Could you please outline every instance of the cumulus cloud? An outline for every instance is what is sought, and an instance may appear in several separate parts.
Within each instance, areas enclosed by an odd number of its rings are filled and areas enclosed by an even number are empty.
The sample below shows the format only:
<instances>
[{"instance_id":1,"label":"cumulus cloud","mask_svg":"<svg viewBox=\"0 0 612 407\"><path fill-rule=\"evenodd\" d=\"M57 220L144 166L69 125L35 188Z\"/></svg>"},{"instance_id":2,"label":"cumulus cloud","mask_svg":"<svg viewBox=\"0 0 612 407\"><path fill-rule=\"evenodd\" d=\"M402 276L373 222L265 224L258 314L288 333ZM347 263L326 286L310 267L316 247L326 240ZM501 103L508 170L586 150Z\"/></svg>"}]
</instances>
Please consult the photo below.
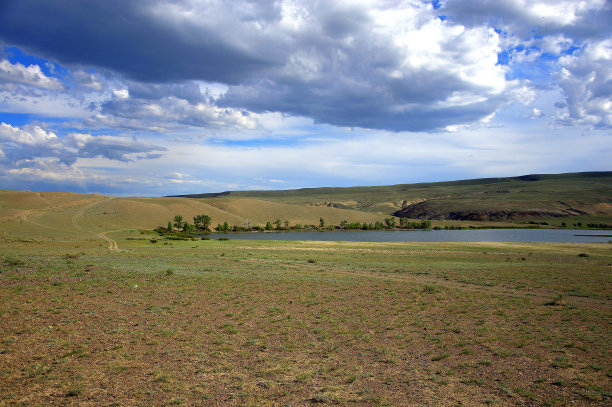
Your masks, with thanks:
<instances>
[{"instance_id":1,"label":"cumulus cloud","mask_svg":"<svg viewBox=\"0 0 612 407\"><path fill-rule=\"evenodd\" d=\"M284 18L290 20L287 31L295 45L282 66L269 70L266 79L259 78L232 86L219 102L229 106L243 106L255 112L278 111L312 118L317 122L341 126L414 131L442 128L449 125L476 121L493 113L505 100L504 91L507 85L502 67L496 65L499 50L497 33L486 27L466 28L441 21L428 6L417 2L397 4L387 8L382 2L369 9L326 2L314 6L309 3L295 3Z\"/></svg>"},{"instance_id":2,"label":"cumulus cloud","mask_svg":"<svg viewBox=\"0 0 612 407\"><path fill-rule=\"evenodd\" d=\"M461 0L445 0L440 11L448 16L452 20L469 26L486 24L490 24L515 36L515 40L520 40L532 36L534 32L540 35L549 35L564 34L582 40L588 38L604 38L610 35L609 23L612 19L612 7L609 1L603 0L526 0L472 0L468 2Z\"/></svg>"},{"instance_id":3,"label":"cumulus cloud","mask_svg":"<svg viewBox=\"0 0 612 407\"><path fill-rule=\"evenodd\" d=\"M21 128L2 122L0 126L0 148L4 151L5 159L9 161L9 165L28 168L30 164L50 159L71 167L80 158L102 157L107 159L125 162L140 159L156 158L160 156L159 152L167 150L163 147L146 144L130 138L111 136L93 136L89 134L72 133L64 137L59 137L54 133L37 126L25 126Z\"/></svg>"},{"instance_id":4,"label":"cumulus cloud","mask_svg":"<svg viewBox=\"0 0 612 407\"><path fill-rule=\"evenodd\" d=\"M46 76L38 65L29 65L27 67L20 63L13 64L9 61L4 59L0 61L0 89L5 89L15 84L20 84L30 86L36 88L50 90L62 90L65 88L57 78Z\"/></svg>"},{"instance_id":5,"label":"cumulus cloud","mask_svg":"<svg viewBox=\"0 0 612 407\"><path fill-rule=\"evenodd\" d=\"M571 55L562 57L559 62L562 68L561 72L557 76L558 82L566 97L567 112L563 113L559 116L559 122L566 124L585 124L595 127L612 127L612 40L605 40L588 46L582 51L578 51Z\"/></svg>"},{"instance_id":6,"label":"cumulus cloud","mask_svg":"<svg viewBox=\"0 0 612 407\"><path fill-rule=\"evenodd\" d=\"M74 77L75 82L82 86L90 89L93 91L102 91L103 87L102 83L99 77L95 74L90 72L86 72L82 70L77 70L72 73L73 79Z\"/></svg>"},{"instance_id":7,"label":"cumulus cloud","mask_svg":"<svg viewBox=\"0 0 612 407\"><path fill-rule=\"evenodd\" d=\"M155 129L155 131L165 131L182 127L227 128L235 128L252 129L257 126L257 121L254 117L244 110L216 106L212 95L200 89L199 84L192 81L181 85L131 83L129 88L117 89L112 92L113 96L110 100L101 103L99 112L86 121L90 125L149 129Z\"/></svg>"},{"instance_id":8,"label":"cumulus cloud","mask_svg":"<svg viewBox=\"0 0 612 407\"><path fill-rule=\"evenodd\" d=\"M431 4L417 0L405 2L374 1L359 3L331 1L317 3L288 0L274 2L177 0L172 2L102 0L85 3L76 0L66 1L60 5L40 0L25 0L4 5L0 18L0 37L66 64L84 64L112 70L140 82L147 82L148 92L155 93L155 86L198 80L225 84L228 88L214 103L196 102L190 94L168 94L158 104L149 102L155 95L133 96L135 85L129 87L130 98L113 98L99 112L111 122L142 120L146 117L161 121L171 120L188 125L205 126L226 123L247 128L254 126L245 109L256 113L276 112L312 118L317 122L343 126L412 131L444 128L449 125L478 121L496 111L505 100L507 84L502 67L496 65L499 48L499 35L485 25L468 27L439 19Z\"/></svg>"}]
</instances>

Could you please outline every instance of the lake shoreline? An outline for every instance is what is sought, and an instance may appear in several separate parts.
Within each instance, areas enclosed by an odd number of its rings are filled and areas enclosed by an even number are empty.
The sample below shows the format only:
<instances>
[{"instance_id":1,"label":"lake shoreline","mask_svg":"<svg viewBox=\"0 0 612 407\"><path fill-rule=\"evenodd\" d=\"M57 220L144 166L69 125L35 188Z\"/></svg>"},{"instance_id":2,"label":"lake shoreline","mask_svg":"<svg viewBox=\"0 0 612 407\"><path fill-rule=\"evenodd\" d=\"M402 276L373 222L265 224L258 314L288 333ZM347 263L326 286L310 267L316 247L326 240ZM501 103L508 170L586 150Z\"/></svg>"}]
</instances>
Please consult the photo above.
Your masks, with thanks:
<instances>
[{"instance_id":1,"label":"lake shoreline","mask_svg":"<svg viewBox=\"0 0 612 407\"><path fill-rule=\"evenodd\" d=\"M217 239L256 240L277 240L288 241L292 240L303 241L342 241L365 242L473 242L482 241L505 242L539 242L562 243L607 243L608 235L596 234L599 230L591 230L595 233L585 233L585 229L519 228L496 228L494 229L463 229L447 230L443 229L433 230L332 230L310 231L284 231L209 233L195 236L202 238ZM583 233L576 234L577 230Z\"/></svg>"}]
</instances>

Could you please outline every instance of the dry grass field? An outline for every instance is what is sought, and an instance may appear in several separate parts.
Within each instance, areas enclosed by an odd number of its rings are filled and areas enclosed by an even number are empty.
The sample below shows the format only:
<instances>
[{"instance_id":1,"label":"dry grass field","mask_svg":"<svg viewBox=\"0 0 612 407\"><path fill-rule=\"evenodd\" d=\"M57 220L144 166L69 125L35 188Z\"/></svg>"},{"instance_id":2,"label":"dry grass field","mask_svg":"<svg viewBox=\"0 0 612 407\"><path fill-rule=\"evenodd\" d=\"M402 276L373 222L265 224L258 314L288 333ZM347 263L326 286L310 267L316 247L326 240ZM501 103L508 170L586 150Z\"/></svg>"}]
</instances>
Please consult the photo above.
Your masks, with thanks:
<instances>
[{"instance_id":1,"label":"dry grass field","mask_svg":"<svg viewBox=\"0 0 612 407\"><path fill-rule=\"evenodd\" d=\"M228 203L215 209L198 200L166 202L164 198L108 198L97 196L47 196L28 196L27 203L0 201L0 405L170 406L174 405L251 406L365 405L398 406L444 405L551 406L610 406L612 395L612 244L416 243L283 242L199 240L167 241L144 229L166 223L171 214L210 213L216 223L230 212L240 220L247 216Z\"/></svg>"}]
</instances>

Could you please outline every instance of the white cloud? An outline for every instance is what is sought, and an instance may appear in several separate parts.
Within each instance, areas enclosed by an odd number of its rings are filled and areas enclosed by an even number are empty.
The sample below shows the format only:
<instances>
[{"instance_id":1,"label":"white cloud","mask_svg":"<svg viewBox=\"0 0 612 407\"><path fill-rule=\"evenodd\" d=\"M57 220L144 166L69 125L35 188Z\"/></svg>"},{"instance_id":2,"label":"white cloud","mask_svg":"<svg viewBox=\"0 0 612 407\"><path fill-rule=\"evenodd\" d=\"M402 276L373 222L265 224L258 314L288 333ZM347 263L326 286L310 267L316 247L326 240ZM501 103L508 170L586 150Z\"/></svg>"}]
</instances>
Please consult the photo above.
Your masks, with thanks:
<instances>
[{"instance_id":1,"label":"white cloud","mask_svg":"<svg viewBox=\"0 0 612 407\"><path fill-rule=\"evenodd\" d=\"M599 35L608 30L605 24L606 14L610 11L608 2L604 0L497 0L493 2L488 0L472 0L468 2L461 0L445 0L443 8L443 12L448 14L454 19L463 23L479 25L485 23L492 22L498 26L523 38L536 30L541 31L540 34L557 34L569 28L579 27L581 34L592 35ZM599 15L602 19L597 18Z\"/></svg>"},{"instance_id":2,"label":"white cloud","mask_svg":"<svg viewBox=\"0 0 612 407\"><path fill-rule=\"evenodd\" d=\"M61 148L61 143L56 135L52 132L48 132L37 126L30 127L26 129L17 128L3 122L0 125L0 142L22 145L32 147L38 147L43 146L47 148Z\"/></svg>"},{"instance_id":3,"label":"white cloud","mask_svg":"<svg viewBox=\"0 0 612 407\"><path fill-rule=\"evenodd\" d=\"M5 89L15 84L21 84L41 89L60 91L64 89L63 84L56 78L46 76L38 65L29 65L27 67L20 63L13 64L5 59L0 61L0 89Z\"/></svg>"},{"instance_id":4,"label":"white cloud","mask_svg":"<svg viewBox=\"0 0 612 407\"><path fill-rule=\"evenodd\" d=\"M559 63L562 68L556 78L565 95L568 112L560 116L560 122L567 124L584 124L596 127L612 128L612 40L606 40L586 46L584 50L561 58Z\"/></svg>"},{"instance_id":5,"label":"white cloud","mask_svg":"<svg viewBox=\"0 0 612 407\"><path fill-rule=\"evenodd\" d=\"M117 89L112 92L114 98L120 100L124 100L129 98L129 90L127 89Z\"/></svg>"},{"instance_id":6,"label":"white cloud","mask_svg":"<svg viewBox=\"0 0 612 407\"><path fill-rule=\"evenodd\" d=\"M103 157L110 160L125 161L152 158L157 158L165 148L140 142L132 138L102 135L94 136L87 134L73 133L61 138L51 131L47 131L38 126L25 126L21 128L2 122L0 126L0 146L8 159L13 165L20 165L24 163L34 162L38 159L49 158L63 163L69 166L75 163L79 158L88 157Z\"/></svg>"},{"instance_id":7,"label":"white cloud","mask_svg":"<svg viewBox=\"0 0 612 407\"><path fill-rule=\"evenodd\" d=\"M199 84L190 82L179 86L175 85L157 85L133 84L137 88L133 95L129 89L114 90L112 99L103 103L99 112L88 119L88 125L148 129L163 132L168 130L189 127L197 127L213 129L255 129L258 125L256 115L234 108L216 106L206 90L202 92Z\"/></svg>"}]
</instances>

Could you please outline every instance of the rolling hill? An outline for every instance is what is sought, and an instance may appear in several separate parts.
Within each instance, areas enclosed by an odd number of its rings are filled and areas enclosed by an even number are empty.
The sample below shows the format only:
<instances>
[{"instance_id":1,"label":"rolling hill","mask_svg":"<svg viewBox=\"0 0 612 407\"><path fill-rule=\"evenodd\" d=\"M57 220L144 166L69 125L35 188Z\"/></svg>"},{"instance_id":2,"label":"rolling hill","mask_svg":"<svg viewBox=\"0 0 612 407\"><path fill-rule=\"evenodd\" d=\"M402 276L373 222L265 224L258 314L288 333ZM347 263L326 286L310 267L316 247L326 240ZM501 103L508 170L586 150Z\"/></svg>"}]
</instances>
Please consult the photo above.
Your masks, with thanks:
<instances>
[{"instance_id":1,"label":"rolling hill","mask_svg":"<svg viewBox=\"0 0 612 407\"><path fill-rule=\"evenodd\" d=\"M214 194L181 195L186 198L194 198L213 205L217 202L227 202L233 199L255 199L290 205L347 209L404 217L438 220L505 221L582 216L607 217L612 216L612 172L583 172L560 174L539 174L502 178L488 178L446 182L405 184L386 186L336 188L310 188L275 191L231 191Z\"/></svg>"},{"instance_id":2,"label":"rolling hill","mask_svg":"<svg viewBox=\"0 0 612 407\"><path fill-rule=\"evenodd\" d=\"M341 221L373 223L391 215L416 219L429 219L441 222L440 226L462 221L482 226L505 225L536 220L558 225L562 223L612 223L612 171L551 175L534 175L506 178L492 178L461 181L350 188L320 188L277 191L244 191L169 197L128 197L124 198L56 192L0 191L0 237L11 235L26 239L43 234L53 240L69 240L77 235L94 240L104 239L107 232L130 229L151 229L164 225L178 213L187 221L200 214L208 214L212 219L212 226L225 222L231 225L246 226L263 226L266 222L276 220L287 221L292 225L317 225L322 216L328 225L338 225Z\"/></svg>"}]
</instances>

